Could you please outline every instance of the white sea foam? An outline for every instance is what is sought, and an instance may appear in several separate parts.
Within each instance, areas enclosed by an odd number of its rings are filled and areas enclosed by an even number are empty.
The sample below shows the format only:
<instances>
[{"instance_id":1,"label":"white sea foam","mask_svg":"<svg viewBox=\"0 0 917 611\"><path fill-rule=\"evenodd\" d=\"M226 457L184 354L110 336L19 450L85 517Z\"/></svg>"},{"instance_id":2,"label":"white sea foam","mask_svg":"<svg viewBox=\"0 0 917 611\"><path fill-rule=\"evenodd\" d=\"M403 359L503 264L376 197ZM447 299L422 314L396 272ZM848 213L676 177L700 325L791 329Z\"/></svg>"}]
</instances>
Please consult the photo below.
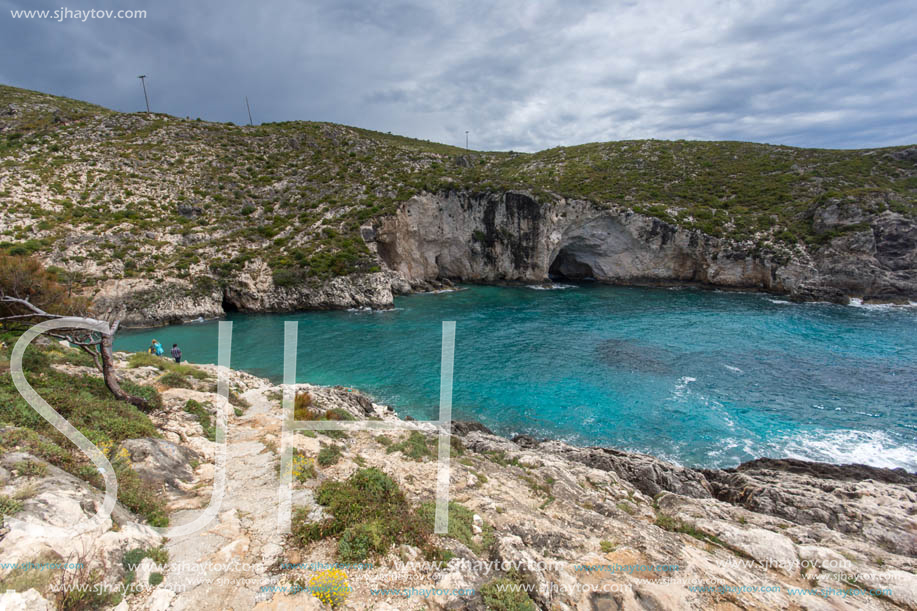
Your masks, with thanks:
<instances>
[{"instance_id":1,"label":"white sea foam","mask_svg":"<svg viewBox=\"0 0 917 611\"><path fill-rule=\"evenodd\" d=\"M792 302L784 300L774 299L768 298L767 300L772 303L776 304L785 305L792 305Z\"/></svg>"},{"instance_id":2,"label":"white sea foam","mask_svg":"<svg viewBox=\"0 0 917 611\"><path fill-rule=\"evenodd\" d=\"M672 394L671 399L680 399L686 395L688 391L688 385L697 379L689 376L684 376L679 379L674 388Z\"/></svg>"},{"instance_id":3,"label":"white sea foam","mask_svg":"<svg viewBox=\"0 0 917 611\"><path fill-rule=\"evenodd\" d=\"M862 299L858 298L851 298L849 304L850 306L863 309L877 311L882 311L908 309L912 309L917 308L917 302L909 301L908 304L891 304L887 303L875 304L864 303Z\"/></svg>"},{"instance_id":4,"label":"white sea foam","mask_svg":"<svg viewBox=\"0 0 917 611\"><path fill-rule=\"evenodd\" d=\"M853 430L825 431L817 430L800 434L771 443L771 455L839 464L858 463L879 467L892 468L902 467L910 471L917 471L917 445L903 446L881 430L868 432Z\"/></svg>"},{"instance_id":5,"label":"white sea foam","mask_svg":"<svg viewBox=\"0 0 917 611\"><path fill-rule=\"evenodd\" d=\"M544 284L526 285L527 288L534 290L563 290L568 289L575 288L575 285L571 285L559 283L551 283L549 284Z\"/></svg>"},{"instance_id":6,"label":"white sea foam","mask_svg":"<svg viewBox=\"0 0 917 611\"><path fill-rule=\"evenodd\" d=\"M733 365L724 364L724 367L729 370L735 372L740 373L744 373L743 370L738 367L732 366Z\"/></svg>"},{"instance_id":7,"label":"white sea foam","mask_svg":"<svg viewBox=\"0 0 917 611\"><path fill-rule=\"evenodd\" d=\"M460 287L443 288L439 289L434 289L427 291L420 291L413 294L422 295L432 295L459 292L463 291L468 290L467 287Z\"/></svg>"},{"instance_id":8,"label":"white sea foam","mask_svg":"<svg viewBox=\"0 0 917 611\"><path fill-rule=\"evenodd\" d=\"M188 321L182 324L200 324L208 322L215 320L218 320L218 318L206 318L199 316L198 318Z\"/></svg>"}]
</instances>

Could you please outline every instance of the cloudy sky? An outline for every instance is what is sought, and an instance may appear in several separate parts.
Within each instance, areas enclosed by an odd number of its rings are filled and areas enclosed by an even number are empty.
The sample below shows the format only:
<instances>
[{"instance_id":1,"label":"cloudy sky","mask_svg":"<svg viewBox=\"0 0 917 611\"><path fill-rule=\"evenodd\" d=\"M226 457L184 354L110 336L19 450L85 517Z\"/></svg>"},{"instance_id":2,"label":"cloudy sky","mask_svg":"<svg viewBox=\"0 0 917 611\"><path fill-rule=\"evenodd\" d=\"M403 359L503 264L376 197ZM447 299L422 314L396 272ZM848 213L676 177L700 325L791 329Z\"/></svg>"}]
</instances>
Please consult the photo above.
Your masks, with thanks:
<instances>
[{"instance_id":1,"label":"cloudy sky","mask_svg":"<svg viewBox=\"0 0 917 611\"><path fill-rule=\"evenodd\" d=\"M256 122L302 119L330 121L461 145L468 129L472 148L531 151L583 142L638 138L733 139L804 146L852 148L917 143L917 12L913 1L723 1L427 0L304 0L283 2L236 0L193 2L168 0L110 3L104 0L0 1L0 79L2 83L82 99L127 112L144 108L138 74L146 74L153 110L217 121L246 122L243 97L248 95ZM145 20L14 19L11 10L62 9L147 10Z\"/></svg>"}]
</instances>

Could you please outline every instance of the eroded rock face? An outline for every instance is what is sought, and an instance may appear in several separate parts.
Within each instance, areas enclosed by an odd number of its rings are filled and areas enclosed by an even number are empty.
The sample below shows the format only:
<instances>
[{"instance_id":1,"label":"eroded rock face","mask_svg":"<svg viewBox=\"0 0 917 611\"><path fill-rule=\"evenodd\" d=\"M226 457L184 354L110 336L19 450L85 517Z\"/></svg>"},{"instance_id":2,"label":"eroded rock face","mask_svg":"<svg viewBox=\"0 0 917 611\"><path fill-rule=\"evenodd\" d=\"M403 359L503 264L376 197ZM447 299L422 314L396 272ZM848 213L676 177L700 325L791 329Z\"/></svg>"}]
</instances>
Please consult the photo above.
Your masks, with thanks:
<instances>
[{"instance_id":1,"label":"eroded rock face","mask_svg":"<svg viewBox=\"0 0 917 611\"><path fill-rule=\"evenodd\" d=\"M314 309L390 308L395 294L441 287L451 281L540 283L552 278L574 280L592 279L610 284L692 284L769 291L788 295L797 300L820 300L846 303L850 297L884 301L917 300L917 221L892 211L870 212L869 204L831 199L814 207L809 220L815 233L825 238L819 247L760 249L753 243L717 238L618 206L602 206L574 198L542 203L524 192L456 193L420 194L403 203L394 215L361 227L361 235L370 252L379 258L381 271L278 286L269 265L259 257L220 282L203 267L194 270L188 279L168 278L162 281L129 278L106 281L93 300L101 312L119 315L125 326L151 326L219 317L228 311L279 312ZM93 236L73 235L70 240L91 241Z\"/></svg>"},{"instance_id":2,"label":"eroded rock face","mask_svg":"<svg viewBox=\"0 0 917 611\"><path fill-rule=\"evenodd\" d=\"M337 277L319 285L303 284L280 288L274 284L268 266L249 268L226 288L223 294L223 304L226 309L261 312L265 311L280 312L313 309L331 309L364 308L385 309L393 306L392 279L389 273L378 272Z\"/></svg>"},{"instance_id":3,"label":"eroded rock face","mask_svg":"<svg viewBox=\"0 0 917 611\"><path fill-rule=\"evenodd\" d=\"M192 461L199 460L200 456L190 449L163 439L150 438L128 440L122 443L122 447L126 450L134 469L142 479L157 486L166 486L175 492L181 491L183 485L193 480L193 474Z\"/></svg>"},{"instance_id":4,"label":"eroded rock face","mask_svg":"<svg viewBox=\"0 0 917 611\"><path fill-rule=\"evenodd\" d=\"M580 448L556 442L545 442L539 446L548 449L569 460L606 471L613 471L645 494L653 496L666 491L696 498L705 498L711 496L712 487L701 473L647 455L625 452L608 448Z\"/></svg>"},{"instance_id":5,"label":"eroded rock face","mask_svg":"<svg viewBox=\"0 0 917 611\"><path fill-rule=\"evenodd\" d=\"M204 277L196 281L180 280L156 281L138 278L109 280L103 284L93 301L95 309L104 315L120 317L123 327L137 327L156 326L217 318L229 311L280 312L314 309L370 308L382 310L393 306L393 285L398 286L399 278L392 278L390 271L337 277L322 284L303 284L286 287L275 286L268 266L256 262L222 288L212 278Z\"/></svg>"},{"instance_id":6,"label":"eroded rock face","mask_svg":"<svg viewBox=\"0 0 917 611\"><path fill-rule=\"evenodd\" d=\"M804 300L820 299L845 302L849 296L886 300L917 298L917 222L894 212L870 213L856 207L829 202L813 212L813 226L818 233L839 232L838 236L811 253L798 249L791 255L762 253L751 244L716 238L616 206L602 207L581 200L562 200L544 204L521 192L479 194L455 192L419 195L404 203L395 215L382 221L372 234L378 254L389 267L415 286L443 277L475 282L543 282L550 278L591 279L609 283L632 284L696 283L724 287L759 289L788 294Z\"/></svg>"},{"instance_id":7,"label":"eroded rock face","mask_svg":"<svg viewBox=\"0 0 917 611\"><path fill-rule=\"evenodd\" d=\"M117 583L121 577L121 556L129 549L154 547L160 544L162 537L119 503L115 505L111 515L78 536L74 536L71 526L89 523L103 506L103 493L86 482L28 453L15 451L5 453L0 460L7 470L22 460L43 465L41 476L21 476L0 488L0 493L7 495L26 492L21 503L21 510L5 518L5 525L9 530L0 541L0 554L8 564L0 570L0 579L7 577L16 562L30 562L49 555L62 560L78 558L94 567L104 568L105 574L104 581ZM21 599L28 609L40 608L41 601L26 592ZM0 608L5 608L6 600L1 600Z\"/></svg>"},{"instance_id":8,"label":"eroded rock face","mask_svg":"<svg viewBox=\"0 0 917 611\"><path fill-rule=\"evenodd\" d=\"M146 279L132 278L107 280L95 296L93 302L95 309L103 315L120 318L124 327L154 326L179 323L201 318L207 319L222 316L224 312L221 306L221 294L215 286L197 286L186 280L171 280L162 282Z\"/></svg>"},{"instance_id":9,"label":"eroded rock face","mask_svg":"<svg viewBox=\"0 0 917 611\"><path fill-rule=\"evenodd\" d=\"M823 524L830 529L859 536L885 549L917 558L917 476L900 469L892 470L859 465L831 465L788 459L758 459L729 470L713 470L704 472L716 498L756 512L780 517L798 524Z\"/></svg>"}]
</instances>

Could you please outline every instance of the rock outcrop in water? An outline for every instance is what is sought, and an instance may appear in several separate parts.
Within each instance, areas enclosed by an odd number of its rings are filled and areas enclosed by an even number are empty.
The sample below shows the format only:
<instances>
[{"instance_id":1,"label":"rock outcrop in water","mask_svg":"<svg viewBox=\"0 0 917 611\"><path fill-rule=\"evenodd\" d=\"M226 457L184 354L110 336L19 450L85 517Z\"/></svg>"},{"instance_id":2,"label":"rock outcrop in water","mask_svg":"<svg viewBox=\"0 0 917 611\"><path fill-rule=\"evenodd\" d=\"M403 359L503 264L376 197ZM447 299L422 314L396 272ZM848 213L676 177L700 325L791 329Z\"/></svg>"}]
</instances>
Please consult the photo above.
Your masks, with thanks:
<instances>
[{"instance_id":1,"label":"rock outcrop in water","mask_svg":"<svg viewBox=\"0 0 917 611\"><path fill-rule=\"evenodd\" d=\"M174 324L201 319L213 319L233 311L256 312L289 312L294 311L357 308L383 309L392 307L393 299L392 289L400 286L400 280L388 272L380 272L337 277L323 283L303 283L292 286L278 286L273 282L269 268L260 265L236 277L230 286L220 287L214 280L204 277L205 283L182 280L157 281L142 279L113 280L103 283L93 302L95 308L101 313L121 317L124 327L138 327Z\"/></svg>"},{"instance_id":2,"label":"rock outcrop in water","mask_svg":"<svg viewBox=\"0 0 917 611\"><path fill-rule=\"evenodd\" d=\"M786 294L801 300L845 301L849 297L908 300L917 297L917 222L890 211L877 215L854 213L833 203L815 210L817 230L826 233L857 224L861 230L835 238L814 254L802 249L765 252L754 246L682 228L622 207L601 207L578 199L545 203L519 192L477 194L454 192L446 194L416 196L401 206L395 216L383 220L373 234L381 260L415 286L444 278L472 282L543 282L553 278L576 280L588 279L617 284L661 284L688 283L729 288L757 289Z\"/></svg>"},{"instance_id":3,"label":"rock outcrop in water","mask_svg":"<svg viewBox=\"0 0 917 611\"><path fill-rule=\"evenodd\" d=\"M456 423L449 490L458 527L434 541L452 559L425 564L420 549L404 543L369 559L371 564L344 566L351 590L345 609L486 609L481 593L492 595L498 585L530 588L515 601L531 599L536 609L651 609L917 609L917 474L857 465L836 466L793 460L759 459L728 470L694 470L643 455L604 448L583 448L525 437L507 440L474 423ZM204 379L188 378L189 387L163 390L163 406L150 414L163 437L128 440L124 445L135 471L166 494L173 523L187 522L211 501L217 444L208 440L199 419L184 410L192 399L213 415L222 409L229 419L227 492L217 518L204 533L165 540L122 506L88 538L49 537L47 526L66 526L94 515L102 496L97 489L24 451L8 452L0 461L0 493L23 501L7 510L0 546L5 563L78 558L103 571L95 576L110 587L130 582L137 586L116 609L318 609L323 607L302 585L340 559L336 536L306 543L276 532L281 424L280 387L242 372L228 372L229 387L250 406L236 409L211 391L216 367L203 365ZM332 446L337 459L312 463L316 471L294 484L293 503L311 525L328 518L328 507L317 501L316 491L323 483L344 481L360 468L375 467L389 473L413 506L431 499L437 480L433 425L417 423L421 442L400 431L290 433L288 441L305 461L313 461ZM391 410L350 389L303 385L297 390L309 392L316 417L336 410L358 420L399 423ZM44 609L54 594L46 581L26 581L7 563L0 570L0 580L20 591L0 594L0 608ZM124 552L161 546L168 552L169 562L159 567L148 557L128 576ZM163 374L151 366L122 372L136 382L157 383ZM59 367L92 375L91 368ZM402 596L410 588L425 594Z\"/></svg>"}]
</instances>

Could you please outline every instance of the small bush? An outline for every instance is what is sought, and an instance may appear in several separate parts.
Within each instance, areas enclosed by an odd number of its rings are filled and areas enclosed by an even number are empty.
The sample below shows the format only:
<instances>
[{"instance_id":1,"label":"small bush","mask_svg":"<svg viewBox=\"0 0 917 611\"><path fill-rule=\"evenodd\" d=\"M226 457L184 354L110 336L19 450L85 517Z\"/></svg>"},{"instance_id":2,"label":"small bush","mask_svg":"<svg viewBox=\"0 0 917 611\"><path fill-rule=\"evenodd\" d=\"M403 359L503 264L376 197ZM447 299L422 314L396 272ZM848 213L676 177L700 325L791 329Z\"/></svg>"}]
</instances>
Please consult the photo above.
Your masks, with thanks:
<instances>
[{"instance_id":1,"label":"small bush","mask_svg":"<svg viewBox=\"0 0 917 611\"><path fill-rule=\"evenodd\" d=\"M168 388L178 388L191 389L192 387L191 383L185 376L175 372L167 372L158 378L158 382L162 385Z\"/></svg>"},{"instance_id":2,"label":"small bush","mask_svg":"<svg viewBox=\"0 0 917 611\"><path fill-rule=\"evenodd\" d=\"M384 554L388 549L390 542L385 534L385 528L378 519L370 522L361 523L346 529L339 540L337 551L341 561L351 563L363 560L374 554Z\"/></svg>"},{"instance_id":3,"label":"small bush","mask_svg":"<svg viewBox=\"0 0 917 611\"><path fill-rule=\"evenodd\" d=\"M450 501L448 517L447 536L457 540L479 555L491 548L496 541L495 532L492 526L482 521L482 531L479 541L475 540L473 527L474 523L473 517L474 513L463 505ZM435 502L428 502L420 505L419 514L433 531L435 517Z\"/></svg>"},{"instance_id":4,"label":"small bush","mask_svg":"<svg viewBox=\"0 0 917 611\"><path fill-rule=\"evenodd\" d=\"M109 608L117 602L120 595L116 592L101 587L104 573L102 569L87 569L85 562L82 568L61 571L59 581L53 589L56 593L56 608L60 611L80 611Z\"/></svg>"},{"instance_id":5,"label":"small bush","mask_svg":"<svg viewBox=\"0 0 917 611\"><path fill-rule=\"evenodd\" d=\"M293 477L300 482L305 482L317 476L315 468L315 460L307 457L301 454L297 451L293 455L291 468Z\"/></svg>"},{"instance_id":6,"label":"small bush","mask_svg":"<svg viewBox=\"0 0 917 611\"><path fill-rule=\"evenodd\" d=\"M39 462L28 460L23 460L14 464L13 469L19 476L36 477L43 477L47 471L47 465Z\"/></svg>"},{"instance_id":7,"label":"small bush","mask_svg":"<svg viewBox=\"0 0 917 611\"><path fill-rule=\"evenodd\" d=\"M122 558L122 566L125 572L124 582L127 584L133 583L135 576L135 572L140 563L146 558L150 558L157 566L162 566L168 563L169 557L168 551L162 547L154 548L135 548L125 552ZM158 585L162 580L162 575L159 573L151 573L150 580L150 585ZM153 575L159 575L159 582L153 583Z\"/></svg>"},{"instance_id":8,"label":"small bush","mask_svg":"<svg viewBox=\"0 0 917 611\"><path fill-rule=\"evenodd\" d=\"M12 515L22 510L22 504L20 501L5 495L0 495L0 516Z\"/></svg>"},{"instance_id":9,"label":"small bush","mask_svg":"<svg viewBox=\"0 0 917 611\"><path fill-rule=\"evenodd\" d=\"M485 605L489 611L537 611L537 608L526 592L522 590L518 581L510 578L499 578L491 581L481 587L481 592Z\"/></svg>"},{"instance_id":10,"label":"small bush","mask_svg":"<svg viewBox=\"0 0 917 611\"><path fill-rule=\"evenodd\" d=\"M307 392L298 392L294 399L294 420L300 421L317 420L317 414L311 410L312 402L311 394Z\"/></svg>"},{"instance_id":11,"label":"small bush","mask_svg":"<svg viewBox=\"0 0 917 611\"><path fill-rule=\"evenodd\" d=\"M231 406L240 410L244 410L250 408L251 406L250 402L249 402L231 389L229 389L228 396L228 400Z\"/></svg>"},{"instance_id":12,"label":"small bush","mask_svg":"<svg viewBox=\"0 0 917 611\"><path fill-rule=\"evenodd\" d=\"M355 417L345 410L340 408L334 408L327 411L326 412L323 419L331 421L354 421Z\"/></svg>"},{"instance_id":13,"label":"small bush","mask_svg":"<svg viewBox=\"0 0 917 611\"><path fill-rule=\"evenodd\" d=\"M160 394L154 387L146 385L140 385L130 381L126 380L120 383L122 390L132 395L140 397L146 400L149 406L150 411L162 408L162 398Z\"/></svg>"},{"instance_id":14,"label":"small bush","mask_svg":"<svg viewBox=\"0 0 917 611\"><path fill-rule=\"evenodd\" d=\"M158 527L168 526L169 520L166 510L164 497L149 484L143 481L129 465L123 465L119 460L119 464L113 464L118 478L118 498L120 502L136 513L146 518L150 525Z\"/></svg>"},{"instance_id":15,"label":"small bush","mask_svg":"<svg viewBox=\"0 0 917 611\"><path fill-rule=\"evenodd\" d=\"M216 441L217 430L210 413L204 405L190 398L184 406L184 411L192 415L197 419L203 430L205 437L211 441Z\"/></svg>"},{"instance_id":16,"label":"small bush","mask_svg":"<svg viewBox=\"0 0 917 611\"><path fill-rule=\"evenodd\" d=\"M407 437L400 442L387 447L387 453L391 453L399 451L408 458L419 461L426 457L432 458L434 454L428 444L427 438L422 434L417 431L412 431Z\"/></svg>"},{"instance_id":17,"label":"small bush","mask_svg":"<svg viewBox=\"0 0 917 611\"><path fill-rule=\"evenodd\" d=\"M316 523L308 522L308 511L304 508L297 509L293 522L293 536L303 545L331 536L341 535L338 545L338 556L353 561L358 561L374 554L383 554L394 545L407 544L420 547L428 558L433 558L436 551L430 541L432 523L428 524L408 503L403 493L392 479L378 468L360 469L343 482L330 480L323 482L316 490L316 501L326 507L332 518Z\"/></svg>"},{"instance_id":18,"label":"small bush","mask_svg":"<svg viewBox=\"0 0 917 611\"><path fill-rule=\"evenodd\" d=\"M340 446L334 445L327 445L320 449L317 459L318 464L322 466L330 466L339 462L341 455L341 450Z\"/></svg>"}]
</instances>

